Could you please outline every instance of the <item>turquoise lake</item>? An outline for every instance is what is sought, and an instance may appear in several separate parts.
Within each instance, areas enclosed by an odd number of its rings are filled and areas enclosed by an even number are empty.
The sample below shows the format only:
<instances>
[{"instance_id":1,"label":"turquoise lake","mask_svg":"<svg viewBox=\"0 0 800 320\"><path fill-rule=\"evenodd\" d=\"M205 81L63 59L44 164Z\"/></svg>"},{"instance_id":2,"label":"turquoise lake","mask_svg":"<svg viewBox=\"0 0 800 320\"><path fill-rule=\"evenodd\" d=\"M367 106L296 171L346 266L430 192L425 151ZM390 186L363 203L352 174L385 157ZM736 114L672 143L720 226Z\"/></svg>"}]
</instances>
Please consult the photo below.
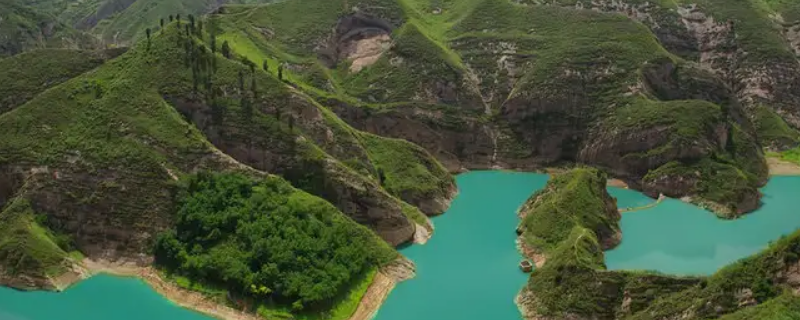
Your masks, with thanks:
<instances>
[{"instance_id":1,"label":"turquoise lake","mask_svg":"<svg viewBox=\"0 0 800 320\"><path fill-rule=\"evenodd\" d=\"M176 306L158 294L142 281L134 278L124 278L105 275L99 275L80 282L62 293L42 292L20 292L5 288L0 288L0 320L162 320L212 320L214 319L193 311Z\"/></svg>"},{"instance_id":2,"label":"turquoise lake","mask_svg":"<svg viewBox=\"0 0 800 320\"><path fill-rule=\"evenodd\" d=\"M446 214L433 218L436 230L433 238L426 245L406 247L400 251L417 264L417 277L399 284L376 316L376 320L483 320L487 319L514 320L522 319L512 299L528 279L516 266L521 258L515 247L516 210L534 191L545 186L547 175L496 171L476 171L457 176L460 193ZM800 196L800 177L774 177L764 189L763 208L741 219L729 221L717 219L713 214L677 200L668 199L651 209L623 214L622 222L623 240L621 246L605 253L608 269L649 269L675 274L710 274L727 264L762 250L771 241L800 228ZM64 293L20 292L0 287L0 320L210 320L205 316L176 306L160 296L140 280L107 276L97 276L73 286ZM654 200L632 190L609 188L621 208L648 204Z\"/></svg>"}]
</instances>

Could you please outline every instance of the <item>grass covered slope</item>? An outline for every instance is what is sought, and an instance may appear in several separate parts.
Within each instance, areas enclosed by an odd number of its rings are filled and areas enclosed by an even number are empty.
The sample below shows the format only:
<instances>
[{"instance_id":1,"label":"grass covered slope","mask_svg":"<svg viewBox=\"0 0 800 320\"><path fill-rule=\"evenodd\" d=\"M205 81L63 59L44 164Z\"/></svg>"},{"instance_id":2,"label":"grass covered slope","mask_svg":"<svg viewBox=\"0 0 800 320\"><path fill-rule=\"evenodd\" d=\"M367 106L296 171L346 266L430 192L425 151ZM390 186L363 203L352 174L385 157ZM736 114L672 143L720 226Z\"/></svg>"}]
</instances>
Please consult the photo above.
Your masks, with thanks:
<instances>
[{"instance_id":1,"label":"grass covered slope","mask_svg":"<svg viewBox=\"0 0 800 320\"><path fill-rule=\"evenodd\" d=\"M577 217L594 215L594 220L600 220L606 216L601 207L586 204L585 208L595 208L572 214L571 228L555 227L540 231L542 239L555 239L549 250L545 250L546 262L532 273L527 286L522 291L517 301L526 319L628 319L632 320L671 319L677 315L682 319L706 319L722 317L722 319L782 319L796 313L796 298L792 295L800 286L796 279L800 271L800 231L781 239L762 252L728 266L709 277L677 277L648 272L610 271L605 269L603 253L604 248L595 231L582 223L593 220ZM595 184L572 171L552 179L544 191L532 198L541 200L526 203L524 210L534 213L548 208L549 202L544 201L556 194L566 195L581 182L586 189ZM573 193L561 203L565 206L569 201L586 202ZM595 202L602 203L602 195L593 195ZM563 180L571 176L573 180ZM570 220L562 217L561 221Z\"/></svg>"},{"instance_id":2,"label":"grass covered slope","mask_svg":"<svg viewBox=\"0 0 800 320\"><path fill-rule=\"evenodd\" d=\"M100 38L110 42L114 40L124 43L145 37L145 30L149 28L156 29L162 18L168 23L170 15L181 15L183 20L187 21L189 14L200 16L214 8L215 1L207 0L169 0L165 1L145 0L125 1L111 0L105 2L125 2L130 3L127 7L119 6L120 10L106 19L98 20L91 31L97 34ZM109 6L111 4L103 4Z\"/></svg>"},{"instance_id":3,"label":"grass covered slope","mask_svg":"<svg viewBox=\"0 0 800 320\"><path fill-rule=\"evenodd\" d=\"M356 2L330 1L283 2L261 7L236 6L214 17L231 49L259 63L266 60L273 74L281 63L286 79L311 95L338 107L333 109L351 125L378 135L404 139L420 145L454 170L461 168L517 167L526 169L564 162L579 162L601 167L651 195L689 196L725 217L735 217L758 208L758 189L766 179L766 166L759 139L770 134L763 124L755 127L737 95L729 86L731 80L706 70L667 51L659 40L666 37L623 15L551 5L530 4L522 5L504 0L483 0L433 3L410 0L365 0ZM675 37L694 37L675 12L657 20L663 28L684 28ZM632 8L660 6L674 11L678 7L672 2L649 4L635 1ZM779 130L771 135L784 135L792 131ZM720 181L731 178L735 183L721 185ZM303 12L302 18L290 19L296 12ZM697 39L684 39L689 44L697 45ZM676 19L672 25L660 19ZM696 178L684 174L701 172Z\"/></svg>"},{"instance_id":4,"label":"grass covered slope","mask_svg":"<svg viewBox=\"0 0 800 320\"><path fill-rule=\"evenodd\" d=\"M0 61L0 69L5 71L0 74L0 114L8 111L26 102L47 89L57 85L99 66L110 58L114 57L123 52L119 50L110 50L101 52L65 49L42 49L23 53Z\"/></svg>"},{"instance_id":5,"label":"grass covered slope","mask_svg":"<svg viewBox=\"0 0 800 320\"><path fill-rule=\"evenodd\" d=\"M0 213L0 227L3 231L0 235L0 281L5 285L24 290L45 288L56 289L51 277L56 277L66 271L70 264L67 253L60 247L54 234L38 223L39 216L32 210L30 203L23 199L14 199Z\"/></svg>"},{"instance_id":6,"label":"grass covered slope","mask_svg":"<svg viewBox=\"0 0 800 320\"><path fill-rule=\"evenodd\" d=\"M609 196L605 188L607 179L605 175L596 169L580 168L558 174L549 181L546 187L532 195L520 209L519 215L523 218L521 227L523 231L522 236L527 245L537 249L541 252L548 252L557 248L570 234L575 227L585 228L593 232L603 245L604 250L615 247L620 241L621 235L618 223L621 217L616 208L615 200Z\"/></svg>"},{"instance_id":7,"label":"grass covered slope","mask_svg":"<svg viewBox=\"0 0 800 320\"><path fill-rule=\"evenodd\" d=\"M408 202L428 214L434 214L443 213L449 205L449 199L455 191L454 178L426 151L418 146L404 140L385 138L362 132L361 139L371 160L377 168L379 180L384 188L390 193Z\"/></svg>"},{"instance_id":8,"label":"grass covered slope","mask_svg":"<svg viewBox=\"0 0 800 320\"><path fill-rule=\"evenodd\" d=\"M12 55L34 48L93 48L96 44L94 38L67 25L62 23L54 16L36 9L23 1L15 0L5 0L0 5L0 57Z\"/></svg>"},{"instance_id":9,"label":"grass covered slope","mask_svg":"<svg viewBox=\"0 0 800 320\"><path fill-rule=\"evenodd\" d=\"M790 293L785 293L776 298L754 307L744 309L738 312L720 317L721 320L739 320L752 319L775 320L787 320L800 318L800 298L797 297Z\"/></svg>"},{"instance_id":10,"label":"grass covered slope","mask_svg":"<svg viewBox=\"0 0 800 320\"><path fill-rule=\"evenodd\" d=\"M231 170L253 172L253 168L280 174L297 187L326 199L357 222L367 226L393 245L411 240L415 230L411 218L424 225L424 216L419 210L387 192L380 186L376 167L361 140L363 134L351 128L309 97L264 72L212 53L199 36L187 35L184 27L171 26L96 69L53 86L10 111L0 114L0 175L4 181L20 181L9 186L1 184L0 197L5 202L12 194L29 201L36 212L47 217L45 227L73 237L76 248L91 258L122 258L146 265L153 236L173 225L175 180L198 170ZM442 174L435 160L411 145L378 138L370 140L378 149L410 155L407 164L430 172L415 172L433 186L451 185L441 189L440 197L448 196L445 191L452 189L452 178ZM406 170L389 161L381 164L385 171L394 173ZM424 189L426 197L436 197L434 189ZM403 197L406 184L393 190ZM30 68L38 70L35 64L47 61L34 59ZM40 74L33 71L32 82Z\"/></svg>"},{"instance_id":11,"label":"grass covered slope","mask_svg":"<svg viewBox=\"0 0 800 320\"><path fill-rule=\"evenodd\" d=\"M612 272L605 270L603 251L617 245L620 238L615 200L608 195L605 189L605 175L594 169L578 168L558 175L549 181L546 187L532 196L521 209L520 214L523 218L523 241L531 248L547 257L545 263L533 271L527 285L516 300L526 319L622 319L626 315L639 311L651 301L660 296L683 290L698 283L699 279L670 277L646 273Z\"/></svg>"},{"instance_id":12,"label":"grass covered slope","mask_svg":"<svg viewBox=\"0 0 800 320\"><path fill-rule=\"evenodd\" d=\"M191 66L173 77L184 81L162 87L163 96L179 110L186 119L194 124L209 137L210 142L239 161L258 169L281 175L297 187L326 199L360 223L370 226L392 244L397 244L410 240L414 227L407 218L421 217L419 209L412 209L380 187L376 168L359 138L360 134L306 94L282 82L273 75L238 59L226 59L210 50L203 41L207 37L187 37L176 28L170 27L165 34L174 42L182 43L182 47L175 47L175 63ZM433 199L407 198L403 190L395 190L402 200L446 202L450 195L446 188L426 195ZM431 176L427 183L454 185L448 176ZM435 160L424 154L419 154L410 160L434 164ZM430 214L440 213L443 208L434 208ZM375 139L377 143L389 143L391 140ZM395 170L387 166L384 171Z\"/></svg>"},{"instance_id":13,"label":"grass covered slope","mask_svg":"<svg viewBox=\"0 0 800 320\"><path fill-rule=\"evenodd\" d=\"M179 194L175 229L159 237L155 248L156 262L164 266L171 272L187 276L194 281L225 288L236 299L250 300L256 305L290 306L294 312L324 310L330 308L342 292L372 270L394 259L398 254L373 233L349 219L328 202L296 189L282 179L275 177L253 180L240 175L201 174L188 178L184 183Z\"/></svg>"}]
</instances>

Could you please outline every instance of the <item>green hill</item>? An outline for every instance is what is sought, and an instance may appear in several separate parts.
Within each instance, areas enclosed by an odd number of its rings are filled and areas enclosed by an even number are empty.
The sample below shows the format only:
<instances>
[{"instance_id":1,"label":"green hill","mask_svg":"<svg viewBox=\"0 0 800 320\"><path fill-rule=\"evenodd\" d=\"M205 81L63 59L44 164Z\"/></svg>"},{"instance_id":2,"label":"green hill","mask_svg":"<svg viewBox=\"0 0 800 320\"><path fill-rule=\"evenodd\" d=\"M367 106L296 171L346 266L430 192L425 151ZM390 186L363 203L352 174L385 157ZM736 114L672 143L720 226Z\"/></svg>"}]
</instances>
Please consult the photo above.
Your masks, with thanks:
<instances>
[{"instance_id":1,"label":"green hill","mask_svg":"<svg viewBox=\"0 0 800 320\"><path fill-rule=\"evenodd\" d=\"M16 54L34 48L65 48L82 49L93 48L97 46L94 37L74 29L70 26L61 22L52 14L38 10L18 0L6 0L0 3L0 57Z\"/></svg>"},{"instance_id":2,"label":"green hill","mask_svg":"<svg viewBox=\"0 0 800 320\"><path fill-rule=\"evenodd\" d=\"M791 293L798 288L794 278L800 246L800 231L776 242L763 252L730 265L708 277L677 277L648 272L610 271L605 269L603 250L613 247L603 243L609 238L605 228L597 228L597 221L608 221L607 206L617 208L606 192L603 183L592 183L598 172L585 169L577 169L557 176L549 182L545 189L532 196L523 209L525 220L547 221L547 217L559 216L561 221L572 221L572 228L566 230L562 227L545 230L526 229L523 237L528 241L535 232L539 239L558 239L551 243L533 242L528 243L546 255L546 261L543 266L533 271L527 285L521 292L517 301L527 319L562 319L568 317L586 319L668 319L677 315L685 319L790 319L797 315L797 298ZM568 197L579 192L583 197L571 197L583 203L593 202L604 205L585 206L586 210L553 210L552 203L560 197Z\"/></svg>"},{"instance_id":3,"label":"green hill","mask_svg":"<svg viewBox=\"0 0 800 320\"><path fill-rule=\"evenodd\" d=\"M606 176L620 179L651 196L686 197L728 219L756 210L768 173L763 149L795 158L800 137L800 51L799 6L787 0L690 1L486 0L291 0L287 1L83 0L11 1L0 2L0 231L0 254L0 283L21 288L53 288L53 278L72 267L76 254L150 264L156 238L158 265L189 287L238 292L265 305L262 312L325 312L336 305L340 293L357 288L396 253L381 240L394 247L412 241L419 228L432 228L427 217L445 212L456 190L451 173L476 169L530 170L577 164L592 166L559 176L525 205L524 242L550 258L534 273L522 300L530 312L553 318L576 315L599 319L644 318L688 313L703 317L753 317L791 310L796 302L783 293L793 285L779 276L794 259L796 234L762 253L707 278L677 278L654 274L604 271L602 252L619 241L618 215L603 187ZM272 234L283 248L308 247L296 266L280 255L250 256L259 242L243 236L246 227L255 234ZM329 257L325 248L352 256L355 264L319 265ZM281 280L302 268L316 270L290 283ZM262 264L269 259L282 262L267 271L239 263ZM273 224L293 224L301 241L293 243L291 233ZM325 290L310 289L309 283L324 280ZM273 211L277 220L252 224ZM230 216L249 223L232 227ZM364 248L333 240L364 242ZM131 49L93 49L118 45ZM760 305L739 312L754 300Z\"/></svg>"},{"instance_id":4,"label":"green hill","mask_svg":"<svg viewBox=\"0 0 800 320\"><path fill-rule=\"evenodd\" d=\"M740 100L741 93L731 90L725 77L704 68L705 61L689 61L668 51L648 27L621 15L550 5L519 5L503 0L427 3L419 1L365 0L361 1L288 1L260 7L226 7L210 19L222 29L219 37L237 53L259 63L267 61L273 74L283 64L287 80L327 104L348 123L376 134L409 140L427 149L450 169L500 167L533 168L575 161L599 166L655 197L661 192L674 197L689 196L725 217L736 217L759 206L757 187L764 184L767 172L759 141L791 146L797 138L791 123L775 130L770 114L778 104L760 103L769 113L752 111L749 100ZM775 45L758 49L782 58L789 47ZM676 15L673 28L687 28ZM690 181L679 186L670 182L676 180Z\"/></svg>"},{"instance_id":5,"label":"green hill","mask_svg":"<svg viewBox=\"0 0 800 320\"><path fill-rule=\"evenodd\" d=\"M121 258L129 258L148 251L152 236L172 227L173 219L175 181L196 170L231 170L257 176L261 170L281 175L295 186L328 201L355 221L368 227L392 245L410 241L417 227L428 227L423 212L398 198L420 205L429 214L441 214L453 193L453 180L427 152L409 143L368 135L351 128L313 100L264 72L227 59L206 49L201 39L188 36L173 23L170 28L90 72L84 73L42 92L32 99L0 115L2 130L0 166L0 206L27 200L36 214L48 217L43 226L71 238L70 244L89 257L112 255ZM39 81L40 73L20 73L31 82ZM390 186L390 193L381 188L381 183ZM404 161L398 162L389 157L401 157ZM423 205L428 202L444 205Z\"/></svg>"},{"instance_id":6,"label":"green hill","mask_svg":"<svg viewBox=\"0 0 800 320\"><path fill-rule=\"evenodd\" d=\"M41 49L20 54L0 61L0 70L5 70L0 75L0 98L0 115L26 102L47 89L57 85L99 66L110 58L114 57L125 51L122 50L110 50L99 52L65 49Z\"/></svg>"}]
</instances>

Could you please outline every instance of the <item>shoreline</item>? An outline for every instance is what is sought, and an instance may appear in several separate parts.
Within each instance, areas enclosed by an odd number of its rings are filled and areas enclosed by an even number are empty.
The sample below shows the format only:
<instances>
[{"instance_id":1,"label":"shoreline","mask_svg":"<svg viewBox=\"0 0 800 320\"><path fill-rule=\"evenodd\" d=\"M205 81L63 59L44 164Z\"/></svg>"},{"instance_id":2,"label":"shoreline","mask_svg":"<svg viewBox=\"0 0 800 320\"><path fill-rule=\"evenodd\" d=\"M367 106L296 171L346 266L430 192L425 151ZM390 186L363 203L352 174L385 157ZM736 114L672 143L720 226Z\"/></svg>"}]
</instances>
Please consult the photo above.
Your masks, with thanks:
<instances>
[{"instance_id":1,"label":"shoreline","mask_svg":"<svg viewBox=\"0 0 800 320\"><path fill-rule=\"evenodd\" d=\"M77 283L99 274L105 274L118 277L133 278L141 280L159 295L177 306L215 319L226 320L266 320L259 315L238 310L215 301L201 293L182 288L174 283L164 279L152 266L139 266L134 263L125 261L114 262L86 258L65 274L57 277L60 281L52 281L57 288L57 292L62 292ZM415 265L405 257L401 257L378 271L362 297L353 313L347 320L371 320L375 315L391 292L399 282L415 277Z\"/></svg>"},{"instance_id":2,"label":"shoreline","mask_svg":"<svg viewBox=\"0 0 800 320\"><path fill-rule=\"evenodd\" d=\"M126 263L112 263L105 261L95 261L88 259L84 259L83 264L88 273L83 279L99 274L107 274L122 277L136 278L142 280L157 293L166 299L178 306L192 311L201 313L212 318L224 320L258 320L262 318L254 314L246 313L221 304L214 301L201 293L188 290L179 287L175 284L165 280L151 267L141 267L134 264Z\"/></svg>"},{"instance_id":3,"label":"shoreline","mask_svg":"<svg viewBox=\"0 0 800 320\"><path fill-rule=\"evenodd\" d=\"M800 176L800 165L774 157L767 157L767 162L770 176Z\"/></svg>"}]
</instances>

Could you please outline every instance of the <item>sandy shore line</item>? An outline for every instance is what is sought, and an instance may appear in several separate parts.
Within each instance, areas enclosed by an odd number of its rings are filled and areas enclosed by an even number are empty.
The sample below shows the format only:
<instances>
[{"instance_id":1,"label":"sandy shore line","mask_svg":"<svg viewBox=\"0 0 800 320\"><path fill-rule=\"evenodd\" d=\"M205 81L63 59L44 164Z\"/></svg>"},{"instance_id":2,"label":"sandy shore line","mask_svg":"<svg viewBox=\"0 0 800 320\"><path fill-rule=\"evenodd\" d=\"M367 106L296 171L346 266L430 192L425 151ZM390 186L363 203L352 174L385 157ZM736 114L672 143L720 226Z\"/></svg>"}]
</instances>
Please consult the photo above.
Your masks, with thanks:
<instances>
[{"instance_id":1,"label":"sandy shore line","mask_svg":"<svg viewBox=\"0 0 800 320\"><path fill-rule=\"evenodd\" d=\"M257 320L261 318L253 314L246 313L218 303L200 293L187 290L179 287L175 284L162 278L152 267L139 267L133 264L117 263L111 263L104 261L95 261L88 259L84 259L83 264L89 271L89 276L102 273L126 277L135 277L141 279L158 293L181 307L200 312L207 315L218 319L229 320Z\"/></svg>"},{"instance_id":2,"label":"sandy shore line","mask_svg":"<svg viewBox=\"0 0 800 320\"><path fill-rule=\"evenodd\" d=\"M83 270L75 270L71 278L76 282L101 273L125 277L133 277L141 279L159 294L181 307L202 313L214 318L224 320L265 320L259 316L232 308L221 304L200 293L184 289L169 281L162 278L153 267L141 267L131 263L114 263L106 261L97 261L85 258L82 262ZM377 273L349 320L371 320L397 283L415 276L413 263L402 257Z\"/></svg>"},{"instance_id":3,"label":"sandy shore line","mask_svg":"<svg viewBox=\"0 0 800 320\"><path fill-rule=\"evenodd\" d=\"M625 189L629 188L628 184L623 181L619 179L614 179L608 179L607 182L607 186L622 188L626 188Z\"/></svg>"},{"instance_id":4,"label":"sandy shore line","mask_svg":"<svg viewBox=\"0 0 800 320\"><path fill-rule=\"evenodd\" d=\"M395 286L396 282L394 278L387 275L382 272L378 272L363 297L353 315L348 320L371 320L375 315L383 303Z\"/></svg>"},{"instance_id":5,"label":"sandy shore line","mask_svg":"<svg viewBox=\"0 0 800 320\"><path fill-rule=\"evenodd\" d=\"M782 160L778 158L768 157L767 161L769 169L769 174L772 176L793 176L800 175L800 165L790 162Z\"/></svg>"}]
</instances>

